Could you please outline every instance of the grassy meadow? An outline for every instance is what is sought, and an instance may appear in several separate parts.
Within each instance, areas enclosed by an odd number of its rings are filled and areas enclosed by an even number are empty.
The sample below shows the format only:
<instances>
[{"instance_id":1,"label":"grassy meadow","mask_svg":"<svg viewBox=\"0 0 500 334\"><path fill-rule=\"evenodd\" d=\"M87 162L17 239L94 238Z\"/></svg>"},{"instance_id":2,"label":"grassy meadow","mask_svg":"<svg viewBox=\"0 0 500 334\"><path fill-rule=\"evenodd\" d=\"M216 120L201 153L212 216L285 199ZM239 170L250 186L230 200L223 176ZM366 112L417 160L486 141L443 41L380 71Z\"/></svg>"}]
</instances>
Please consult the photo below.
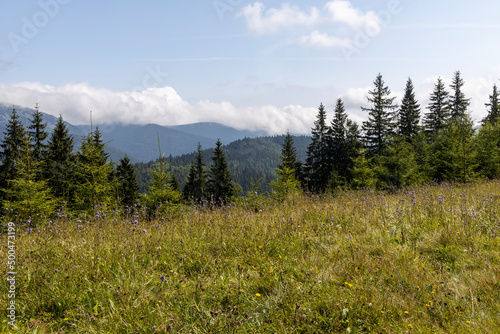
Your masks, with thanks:
<instances>
[{"instance_id":1,"label":"grassy meadow","mask_svg":"<svg viewBox=\"0 0 500 334\"><path fill-rule=\"evenodd\" d=\"M486 181L481 183L416 187L392 193L363 191L319 197L315 196L295 195L282 202L255 195L223 208L174 207L161 219L148 222L143 208L120 212L104 207L91 219L64 216L52 221L47 220L31 228L24 223L15 222L18 232L16 241L17 273L16 292L17 330L11 328L6 317L7 293L1 293L0 300L3 314L0 331L26 333L411 333L496 333L500 324L500 181ZM0 258L7 260L7 238L4 232L1 238ZM1 222L5 225L14 218L6 216Z\"/></svg>"}]
</instances>

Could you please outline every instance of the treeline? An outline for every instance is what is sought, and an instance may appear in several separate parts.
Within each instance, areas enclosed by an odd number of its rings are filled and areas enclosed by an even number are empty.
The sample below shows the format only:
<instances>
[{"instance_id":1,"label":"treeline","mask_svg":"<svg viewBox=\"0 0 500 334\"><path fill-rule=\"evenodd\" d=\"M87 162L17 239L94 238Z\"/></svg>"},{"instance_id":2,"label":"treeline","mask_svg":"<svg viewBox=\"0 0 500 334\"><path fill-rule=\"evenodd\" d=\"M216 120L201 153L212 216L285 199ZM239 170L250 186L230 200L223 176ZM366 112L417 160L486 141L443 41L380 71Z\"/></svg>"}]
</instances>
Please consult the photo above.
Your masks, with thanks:
<instances>
[{"instance_id":1,"label":"treeline","mask_svg":"<svg viewBox=\"0 0 500 334\"><path fill-rule=\"evenodd\" d=\"M430 102L425 112L416 99L412 80L408 79L401 103L397 104L389 89L385 84L380 73L375 80L373 89L369 91L368 99L370 107L362 109L368 113L368 118L361 126L350 120L345 111L343 101L338 99L331 124L327 124L325 107L321 104L312 131L312 142L308 148L305 164L300 163L289 149L283 151L282 159L284 167L278 170L282 178L284 173L291 175L283 180L298 180L303 189L318 193L339 188L369 188L390 189L431 182L454 181L464 182L478 178L494 178L500 176L500 106L497 86L495 84L486 107L488 112L479 130L475 131L469 112L470 99L466 97L463 91L464 82L458 70L454 75L448 91L442 79L438 78L430 97Z\"/></svg>"},{"instance_id":2,"label":"treeline","mask_svg":"<svg viewBox=\"0 0 500 334\"><path fill-rule=\"evenodd\" d=\"M176 177L169 173L164 159L160 159L148 171L150 181L145 194L140 194L135 170L129 158L125 156L116 164L110 160L99 127L84 136L76 151L74 139L69 133L67 126L60 115L51 134L46 131L47 124L43 120L37 104L31 117L23 123L20 119L17 111L13 109L3 138L0 142L0 198L6 214L17 215L20 219L34 221L47 217L51 217L56 213L63 215L70 213L99 218L99 214L112 208L131 207L140 203L147 211L147 215L151 218L168 210L171 206L190 199L191 195L186 187L183 195ZM220 141L217 141L212 164L208 172L204 196L214 204L222 204L235 195L236 187L231 178ZM161 147L158 155L161 157Z\"/></svg>"}]
</instances>

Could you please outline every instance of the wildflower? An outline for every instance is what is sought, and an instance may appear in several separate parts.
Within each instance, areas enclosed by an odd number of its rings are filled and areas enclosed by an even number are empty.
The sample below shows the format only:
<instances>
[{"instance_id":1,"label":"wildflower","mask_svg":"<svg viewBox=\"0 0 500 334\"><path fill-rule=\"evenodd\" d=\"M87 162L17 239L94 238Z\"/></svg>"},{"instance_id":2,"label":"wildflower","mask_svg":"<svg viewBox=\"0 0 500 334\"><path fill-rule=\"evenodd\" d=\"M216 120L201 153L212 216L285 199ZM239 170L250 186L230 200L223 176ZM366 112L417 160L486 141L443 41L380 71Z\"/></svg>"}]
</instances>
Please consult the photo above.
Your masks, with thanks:
<instances>
[{"instance_id":1,"label":"wildflower","mask_svg":"<svg viewBox=\"0 0 500 334\"><path fill-rule=\"evenodd\" d=\"M95 318L96 317L92 316L91 315L90 320L94 320Z\"/></svg>"},{"instance_id":2,"label":"wildflower","mask_svg":"<svg viewBox=\"0 0 500 334\"><path fill-rule=\"evenodd\" d=\"M155 324L152 328L154 331L156 328Z\"/></svg>"},{"instance_id":3,"label":"wildflower","mask_svg":"<svg viewBox=\"0 0 500 334\"><path fill-rule=\"evenodd\" d=\"M83 242L86 242L85 238L84 240L83 238Z\"/></svg>"},{"instance_id":4,"label":"wildflower","mask_svg":"<svg viewBox=\"0 0 500 334\"><path fill-rule=\"evenodd\" d=\"M470 321L466 321L467 324L470 324Z\"/></svg>"},{"instance_id":5,"label":"wildflower","mask_svg":"<svg viewBox=\"0 0 500 334\"><path fill-rule=\"evenodd\" d=\"M412 324L408 324L409 329L413 329L413 325Z\"/></svg>"},{"instance_id":6,"label":"wildflower","mask_svg":"<svg viewBox=\"0 0 500 334\"><path fill-rule=\"evenodd\" d=\"M403 312L406 314L409 314L409 312L407 311Z\"/></svg>"},{"instance_id":7,"label":"wildflower","mask_svg":"<svg viewBox=\"0 0 500 334\"><path fill-rule=\"evenodd\" d=\"M256 296L259 297L262 295L260 293L256 293Z\"/></svg>"},{"instance_id":8,"label":"wildflower","mask_svg":"<svg viewBox=\"0 0 500 334\"><path fill-rule=\"evenodd\" d=\"M160 276L161 283L162 282L168 283L167 282L167 281L165 277L166 276Z\"/></svg>"},{"instance_id":9,"label":"wildflower","mask_svg":"<svg viewBox=\"0 0 500 334\"><path fill-rule=\"evenodd\" d=\"M57 272L61 271L59 269L55 269L56 273Z\"/></svg>"},{"instance_id":10,"label":"wildflower","mask_svg":"<svg viewBox=\"0 0 500 334\"><path fill-rule=\"evenodd\" d=\"M143 229L143 232L146 233L148 231L145 229Z\"/></svg>"}]
</instances>

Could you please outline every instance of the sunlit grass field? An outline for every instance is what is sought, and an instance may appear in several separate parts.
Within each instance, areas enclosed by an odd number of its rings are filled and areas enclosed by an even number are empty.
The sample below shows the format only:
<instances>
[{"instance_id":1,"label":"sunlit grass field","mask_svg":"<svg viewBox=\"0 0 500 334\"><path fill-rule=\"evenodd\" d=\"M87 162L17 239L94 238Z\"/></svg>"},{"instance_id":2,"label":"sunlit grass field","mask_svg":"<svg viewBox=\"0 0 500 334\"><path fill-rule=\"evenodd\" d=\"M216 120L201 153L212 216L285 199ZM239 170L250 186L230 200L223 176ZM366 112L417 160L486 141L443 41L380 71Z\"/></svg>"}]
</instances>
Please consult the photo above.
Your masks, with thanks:
<instances>
[{"instance_id":1,"label":"sunlit grass field","mask_svg":"<svg viewBox=\"0 0 500 334\"><path fill-rule=\"evenodd\" d=\"M197 208L182 206L173 208L159 220L147 221L143 207L121 212L108 208L99 208L98 216L87 219L62 217L52 221L46 220L30 230L25 223L15 222L18 230L16 249L17 264L16 300L18 333L386 333L499 333L500 327L500 181L488 181L474 184L427 186L390 193L367 191L339 193L334 196L317 196L295 195L282 202L256 195L224 208ZM7 323L7 292L0 295L3 314L0 330L16 332ZM7 260L7 238L3 234L0 258ZM1 221L5 226L11 217Z\"/></svg>"}]
</instances>

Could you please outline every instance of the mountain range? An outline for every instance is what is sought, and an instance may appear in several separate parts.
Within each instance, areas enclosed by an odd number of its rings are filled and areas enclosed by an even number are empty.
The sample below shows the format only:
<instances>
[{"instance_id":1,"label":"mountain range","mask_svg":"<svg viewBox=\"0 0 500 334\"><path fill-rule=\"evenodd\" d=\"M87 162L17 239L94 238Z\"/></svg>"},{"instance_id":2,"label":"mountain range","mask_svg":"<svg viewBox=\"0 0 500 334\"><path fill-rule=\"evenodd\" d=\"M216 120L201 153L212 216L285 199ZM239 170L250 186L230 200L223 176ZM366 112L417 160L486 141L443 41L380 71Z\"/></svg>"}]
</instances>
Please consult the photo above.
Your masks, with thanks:
<instances>
[{"instance_id":1,"label":"mountain range","mask_svg":"<svg viewBox=\"0 0 500 334\"><path fill-rule=\"evenodd\" d=\"M162 155L167 156L177 156L194 152L199 142L205 148L213 148L218 138L224 145L240 139L267 136L264 131L254 131L240 130L216 123L200 123L172 126L165 126L154 124L139 125L107 124L93 125L102 132L103 140L107 145L106 149L112 160L116 162L126 154L133 162L146 162L158 159L159 155L158 136ZM74 125L67 123L70 134L74 137L76 149L84 136L91 132L91 125ZM13 107L5 104L0 104L0 133L2 138L11 114ZM29 108L15 107L22 121L26 120L28 124L34 110ZM47 125L46 130L51 133L58 118L44 113L43 118Z\"/></svg>"}]
</instances>

